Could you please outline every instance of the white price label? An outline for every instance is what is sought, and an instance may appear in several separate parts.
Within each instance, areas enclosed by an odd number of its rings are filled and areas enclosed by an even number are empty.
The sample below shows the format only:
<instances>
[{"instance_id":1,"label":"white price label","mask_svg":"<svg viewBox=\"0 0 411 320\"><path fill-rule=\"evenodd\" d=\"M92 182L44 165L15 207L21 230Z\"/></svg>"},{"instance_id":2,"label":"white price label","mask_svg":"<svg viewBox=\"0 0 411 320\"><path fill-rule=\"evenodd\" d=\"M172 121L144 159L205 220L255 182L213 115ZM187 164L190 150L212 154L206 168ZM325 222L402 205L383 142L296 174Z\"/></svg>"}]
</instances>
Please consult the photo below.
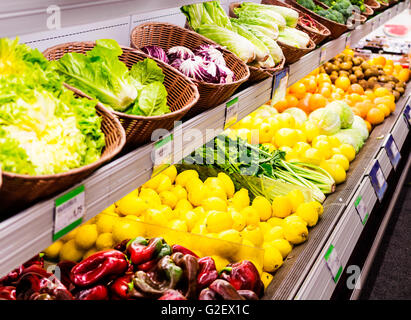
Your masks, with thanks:
<instances>
[{"instance_id":1,"label":"white price label","mask_svg":"<svg viewBox=\"0 0 411 320\"><path fill-rule=\"evenodd\" d=\"M381 202L384 196L385 192L387 188L387 183L381 168L379 164L378 160L376 160L369 174L370 180L376 194L380 202Z\"/></svg>"},{"instance_id":2,"label":"white price label","mask_svg":"<svg viewBox=\"0 0 411 320\"><path fill-rule=\"evenodd\" d=\"M288 83L288 79L289 75L288 70L288 66L274 76L273 83L273 89L272 93L271 106L273 106L279 101L285 98L286 94L286 90Z\"/></svg>"},{"instance_id":3,"label":"white price label","mask_svg":"<svg viewBox=\"0 0 411 320\"><path fill-rule=\"evenodd\" d=\"M173 136L174 135L170 134L165 137L161 139L154 144L153 153L153 162L154 164L152 177L156 175L172 163L172 156Z\"/></svg>"},{"instance_id":4,"label":"white price label","mask_svg":"<svg viewBox=\"0 0 411 320\"><path fill-rule=\"evenodd\" d=\"M330 271L332 276L335 283L337 283L341 275L343 269L339 258L336 250L334 246L330 245L324 257L327 266Z\"/></svg>"},{"instance_id":5,"label":"white price label","mask_svg":"<svg viewBox=\"0 0 411 320\"><path fill-rule=\"evenodd\" d=\"M393 137L392 134L389 134L389 135L386 142L384 146L385 149L389 159L394 169L395 171L401 158L401 155Z\"/></svg>"},{"instance_id":6,"label":"white price label","mask_svg":"<svg viewBox=\"0 0 411 320\"><path fill-rule=\"evenodd\" d=\"M319 62L320 67L326 60L326 47L322 47L320 51L319 58L320 56Z\"/></svg>"},{"instance_id":7,"label":"white price label","mask_svg":"<svg viewBox=\"0 0 411 320\"><path fill-rule=\"evenodd\" d=\"M368 218L369 214L364 200L362 197L363 196L358 196L354 203L355 207L357 212L360 217L362 223L365 224Z\"/></svg>"},{"instance_id":8,"label":"white price label","mask_svg":"<svg viewBox=\"0 0 411 320\"><path fill-rule=\"evenodd\" d=\"M54 224L53 241L55 241L74 229L75 228L82 223L83 218L85 214L85 189L83 184L55 200L54 220Z\"/></svg>"},{"instance_id":9,"label":"white price label","mask_svg":"<svg viewBox=\"0 0 411 320\"><path fill-rule=\"evenodd\" d=\"M224 128L225 129L227 129L238 121L239 100L239 98L237 97L226 103L225 121Z\"/></svg>"},{"instance_id":10,"label":"white price label","mask_svg":"<svg viewBox=\"0 0 411 320\"><path fill-rule=\"evenodd\" d=\"M346 41L346 47L350 47L351 45L351 32L349 32L348 34L347 32Z\"/></svg>"},{"instance_id":11,"label":"white price label","mask_svg":"<svg viewBox=\"0 0 411 320\"><path fill-rule=\"evenodd\" d=\"M384 185L385 181L385 178L382 171L381 166L376 172L376 177L378 184L380 188Z\"/></svg>"}]
</instances>

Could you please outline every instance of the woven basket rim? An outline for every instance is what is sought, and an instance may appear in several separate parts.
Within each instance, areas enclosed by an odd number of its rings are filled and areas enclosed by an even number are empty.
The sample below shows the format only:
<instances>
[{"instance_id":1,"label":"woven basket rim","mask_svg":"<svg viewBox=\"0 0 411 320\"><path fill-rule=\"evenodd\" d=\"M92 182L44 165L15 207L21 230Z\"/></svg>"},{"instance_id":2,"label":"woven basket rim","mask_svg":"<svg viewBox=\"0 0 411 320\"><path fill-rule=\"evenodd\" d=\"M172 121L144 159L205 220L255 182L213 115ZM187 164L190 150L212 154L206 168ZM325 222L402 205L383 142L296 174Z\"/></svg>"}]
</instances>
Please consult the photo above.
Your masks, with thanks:
<instances>
[{"instance_id":1,"label":"woven basket rim","mask_svg":"<svg viewBox=\"0 0 411 320\"><path fill-rule=\"evenodd\" d=\"M137 26L133 28L130 38L130 42L133 48L144 54L139 48L134 46L133 37L137 30L143 27L151 25L158 25L158 26L162 25L181 30L182 32L186 32L191 34L199 38L203 41L216 46L227 54L233 56L243 67L246 73L246 75L240 79L234 81L230 83L220 83L218 84L214 83L210 83L190 78L189 79L196 84L206 85L212 87L221 87L229 85L237 84L241 84L246 81L250 77L250 72L247 65L233 53L222 46L203 36L193 31L170 23L160 22L147 22L149 23L144 23ZM187 77L177 69L173 68L177 72L183 76ZM157 61L162 61L153 57L149 57Z\"/></svg>"},{"instance_id":2,"label":"woven basket rim","mask_svg":"<svg viewBox=\"0 0 411 320\"><path fill-rule=\"evenodd\" d=\"M271 74L282 69L283 69L284 66L286 61L285 56L278 65L273 68L269 68L259 67L260 68L253 66L247 66L251 69L256 71L267 72Z\"/></svg>"},{"instance_id":3,"label":"woven basket rim","mask_svg":"<svg viewBox=\"0 0 411 320\"><path fill-rule=\"evenodd\" d=\"M308 52L314 50L316 48L316 44L311 40L313 39L309 39L309 47L305 48L297 48L289 45L281 41L277 40L277 41L279 44L280 45L293 50L297 51Z\"/></svg>"},{"instance_id":4,"label":"woven basket rim","mask_svg":"<svg viewBox=\"0 0 411 320\"><path fill-rule=\"evenodd\" d=\"M109 112L118 116L135 120L161 120L173 117L181 113L184 113L190 109L198 101L199 97L199 93L195 84L191 80L191 79L181 73L176 73L174 68L168 65L157 59L156 60L161 64L159 65L169 69L173 72L177 74L177 76L183 77L187 81L189 86L193 89L194 95L192 101L180 109L163 115L155 116L145 116L131 115L113 110ZM53 46L43 51L43 55L45 55L57 48L81 43L95 46L96 41L77 41L73 42L69 42ZM153 59L150 56L134 48L120 45L121 49L126 49L126 50L143 56L147 58ZM91 100L98 100L91 97L86 94L79 89L68 85L71 89L75 89L76 92L85 97ZM105 106L104 110L108 110ZM98 102L103 106L103 103Z\"/></svg>"},{"instance_id":5,"label":"woven basket rim","mask_svg":"<svg viewBox=\"0 0 411 320\"><path fill-rule=\"evenodd\" d=\"M376 9L381 7L379 2L376 0L365 0L364 3L365 4L372 8Z\"/></svg>"},{"instance_id":6,"label":"woven basket rim","mask_svg":"<svg viewBox=\"0 0 411 320\"><path fill-rule=\"evenodd\" d=\"M362 15L369 16L373 14L374 12L374 11L369 5L365 4L364 5L366 9L367 10L363 13L362 14Z\"/></svg>"},{"instance_id":7,"label":"woven basket rim","mask_svg":"<svg viewBox=\"0 0 411 320\"><path fill-rule=\"evenodd\" d=\"M58 173L54 174L40 175L33 175L19 174L10 172L0 171L1 174L6 176L10 178L18 178L28 180L50 180L76 174L99 166L104 163L109 159L116 155L121 151L124 146L126 142L126 135L124 130L118 118L113 115L99 102L95 100L97 103L95 107L97 109L106 117L110 118L116 125L119 129L120 136L120 142L116 149L108 154L101 157L96 161L87 165L80 167L71 169L65 172Z\"/></svg>"}]
</instances>

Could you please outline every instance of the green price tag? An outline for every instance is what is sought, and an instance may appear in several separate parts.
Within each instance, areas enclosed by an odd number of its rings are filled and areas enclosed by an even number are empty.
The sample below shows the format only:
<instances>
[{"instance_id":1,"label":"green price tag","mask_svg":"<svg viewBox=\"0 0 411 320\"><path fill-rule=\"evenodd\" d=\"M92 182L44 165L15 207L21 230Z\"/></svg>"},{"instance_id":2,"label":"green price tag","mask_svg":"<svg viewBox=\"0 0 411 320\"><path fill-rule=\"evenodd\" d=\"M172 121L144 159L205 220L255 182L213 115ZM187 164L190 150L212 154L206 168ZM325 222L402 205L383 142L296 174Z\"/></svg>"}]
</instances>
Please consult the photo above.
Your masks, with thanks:
<instances>
[{"instance_id":1,"label":"green price tag","mask_svg":"<svg viewBox=\"0 0 411 320\"><path fill-rule=\"evenodd\" d=\"M358 214L363 225L365 225L366 222L369 216L365 202L362 197L363 196L358 196L354 203L354 205Z\"/></svg>"},{"instance_id":2,"label":"green price tag","mask_svg":"<svg viewBox=\"0 0 411 320\"><path fill-rule=\"evenodd\" d=\"M152 155L153 159L153 169L152 178L159 173L172 164L173 138L173 134L170 134L165 137L161 139L154 143L154 146Z\"/></svg>"},{"instance_id":3,"label":"green price tag","mask_svg":"<svg viewBox=\"0 0 411 320\"><path fill-rule=\"evenodd\" d=\"M330 271L332 276L335 283L337 283L342 273L343 269L342 265L337 254L337 252L334 246L330 245L324 257L327 266Z\"/></svg>"},{"instance_id":4,"label":"green price tag","mask_svg":"<svg viewBox=\"0 0 411 320\"><path fill-rule=\"evenodd\" d=\"M349 32L348 34L347 32L346 41L346 47L350 47L351 45L351 32Z\"/></svg>"},{"instance_id":5,"label":"green price tag","mask_svg":"<svg viewBox=\"0 0 411 320\"><path fill-rule=\"evenodd\" d=\"M80 185L80 186L72 190L60 197L55 200L54 220L53 241L55 241L71 231L82 223L85 212L85 189L84 185Z\"/></svg>"},{"instance_id":6,"label":"green price tag","mask_svg":"<svg viewBox=\"0 0 411 320\"><path fill-rule=\"evenodd\" d=\"M286 94L286 90L288 85L289 70L287 66L284 69L276 74L273 80L273 85L271 102L271 106L273 106L279 101L285 98Z\"/></svg>"},{"instance_id":7,"label":"green price tag","mask_svg":"<svg viewBox=\"0 0 411 320\"><path fill-rule=\"evenodd\" d=\"M235 124L238 120L239 99L238 97L237 97L233 99L226 103L225 118L224 130Z\"/></svg>"},{"instance_id":8,"label":"green price tag","mask_svg":"<svg viewBox=\"0 0 411 320\"><path fill-rule=\"evenodd\" d=\"M322 47L320 50L319 59L319 64L320 66L326 62L326 47Z\"/></svg>"}]
</instances>

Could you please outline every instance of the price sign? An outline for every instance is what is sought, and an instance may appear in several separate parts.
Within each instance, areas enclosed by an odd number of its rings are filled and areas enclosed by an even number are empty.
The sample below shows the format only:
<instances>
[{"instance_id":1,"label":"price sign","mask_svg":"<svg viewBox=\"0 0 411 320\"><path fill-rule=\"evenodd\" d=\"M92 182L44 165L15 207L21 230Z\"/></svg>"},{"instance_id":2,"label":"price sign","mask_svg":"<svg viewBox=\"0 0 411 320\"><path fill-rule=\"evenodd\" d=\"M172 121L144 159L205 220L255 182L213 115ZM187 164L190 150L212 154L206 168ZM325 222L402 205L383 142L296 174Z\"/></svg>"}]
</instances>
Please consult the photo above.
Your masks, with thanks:
<instances>
[{"instance_id":1,"label":"price sign","mask_svg":"<svg viewBox=\"0 0 411 320\"><path fill-rule=\"evenodd\" d=\"M339 258L336 250L334 246L330 245L324 257L327 266L331 273L333 279L335 283L337 283L342 273L343 269L342 265Z\"/></svg>"},{"instance_id":2,"label":"price sign","mask_svg":"<svg viewBox=\"0 0 411 320\"><path fill-rule=\"evenodd\" d=\"M381 202L386 191L387 187L387 183L381 168L379 164L378 160L376 160L369 174L371 182L371 183L378 198L380 202Z\"/></svg>"},{"instance_id":3,"label":"price sign","mask_svg":"<svg viewBox=\"0 0 411 320\"><path fill-rule=\"evenodd\" d=\"M60 197L55 200L54 220L53 241L55 241L71 231L82 223L85 212L85 188L83 184Z\"/></svg>"},{"instance_id":4,"label":"price sign","mask_svg":"<svg viewBox=\"0 0 411 320\"><path fill-rule=\"evenodd\" d=\"M355 201L354 204L354 205L358 214L363 225L365 225L366 222L369 216L369 212L368 211L364 200L360 194Z\"/></svg>"},{"instance_id":5,"label":"price sign","mask_svg":"<svg viewBox=\"0 0 411 320\"><path fill-rule=\"evenodd\" d=\"M239 101L238 97L235 98L226 103L225 120L224 129L226 129L237 122L238 118Z\"/></svg>"},{"instance_id":6,"label":"price sign","mask_svg":"<svg viewBox=\"0 0 411 320\"><path fill-rule=\"evenodd\" d=\"M411 126L411 108L409 104L407 104L403 112L403 115L409 129Z\"/></svg>"},{"instance_id":7,"label":"price sign","mask_svg":"<svg viewBox=\"0 0 411 320\"><path fill-rule=\"evenodd\" d=\"M386 142L384 146L385 149L389 159L394 169L395 171L401 158L401 155L397 146L393 138L392 134L389 134L389 135Z\"/></svg>"},{"instance_id":8,"label":"price sign","mask_svg":"<svg viewBox=\"0 0 411 320\"><path fill-rule=\"evenodd\" d=\"M286 94L286 90L288 83L289 69L290 68L286 67L275 75L273 81L272 97L271 102L271 106L275 105L277 102L285 98Z\"/></svg>"},{"instance_id":9,"label":"price sign","mask_svg":"<svg viewBox=\"0 0 411 320\"><path fill-rule=\"evenodd\" d=\"M326 60L326 47L322 47L320 51L319 58L319 65L321 66Z\"/></svg>"},{"instance_id":10,"label":"price sign","mask_svg":"<svg viewBox=\"0 0 411 320\"><path fill-rule=\"evenodd\" d=\"M154 147L152 153L152 158L154 164L152 178L172 163L172 156L173 136L174 135L170 134L154 143Z\"/></svg>"},{"instance_id":11,"label":"price sign","mask_svg":"<svg viewBox=\"0 0 411 320\"><path fill-rule=\"evenodd\" d=\"M348 32L346 38L346 47L350 47L351 45L351 32Z\"/></svg>"}]
</instances>

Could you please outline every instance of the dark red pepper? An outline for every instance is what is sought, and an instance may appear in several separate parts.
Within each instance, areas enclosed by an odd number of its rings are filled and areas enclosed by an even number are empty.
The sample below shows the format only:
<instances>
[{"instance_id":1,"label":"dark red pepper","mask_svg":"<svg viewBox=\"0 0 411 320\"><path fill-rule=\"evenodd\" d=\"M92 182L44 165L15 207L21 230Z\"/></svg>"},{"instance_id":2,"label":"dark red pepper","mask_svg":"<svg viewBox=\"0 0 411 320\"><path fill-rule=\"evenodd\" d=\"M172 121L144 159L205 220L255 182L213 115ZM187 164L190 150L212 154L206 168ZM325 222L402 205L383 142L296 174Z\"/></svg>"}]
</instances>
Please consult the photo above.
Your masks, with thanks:
<instances>
[{"instance_id":1,"label":"dark red pepper","mask_svg":"<svg viewBox=\"0 0 411 320\"><path fill-rule=\"evenodd\" d=\"M91 288L84 289L80 291L75 294L75 299L78 300L109 300L109 293L107 287L104 285L97 285Z\"/></svg>"},{"instance_id":2,"label":"dark red pepper","mask_svg":"<svg viewBox=\"0 0 411 320\"><path fill-rule=\"evenodd\" d=\"M0 300L16 300L16 288L13 286L4 286L0 287Z\"/></svg>"},{"instance_id":3,"label":"dark red pepper","mask_svg":"<svg viewBox=\"0 0 411 320\"><path fill-rule=\"evenodd\" d=\"M148 261L137 266L137 270L139 270L147 272L153 268L157 265L157 260L155 259Z\"/></svg>"},{"instance_id":4,"label":"dark red pepper","mask_svg":"<svg viewBox=\"0 0 411 320\"><path fill-rule=\"evenodd\" d=\"M199 256L195 254L195 253L188 249L180 245L176 245L176 244L172 246L172 253L180 252L184 254L184 255L189 254L197 258L199 258Z\"/></svg>"},{"instance_id":5,"label":"dark red pepper","mask_svg":"<svg viewBox=\"0 0 411 320\"><path fill-rule=\"evenodd\" d=\"M198 300L218 300L219 297L218 296L216 292L208 288L204 288L206 289L201 290Z\"/></svg>"},{"instance_id":6,"label":"dark red pepper","mask_svg":"<svg viewBox=\"0 0 411 320\"><path fill-rule=\"evenodd\" d=\"M82 287L90 286L104 279L114 276L122 274L126 271L129 265L125 255L121 252L116 250L108 250L95 253L76 265L71 271L70 276L71 281L77 286Z\"/></svg>"},{"instance_id":7,"label":"dark red pepper","mask_svg":"<svg viewBox=\"0 0 411 320\"><path fill-rule=\"evenodd\" d=\"M59 280L56 276L46 271L37 265L32 265L24 270L16 284L16 296L18 300L38 300L42 299L47 300L72 300L73 298L72 294L67 289Z\"/></svg>"},{"instance_id":8,"label":"dark red pepper","mask_svg":"<svg viewBox=\"0 0 411 320\"><path fill-rule=\"evenodd\" d=\"M115 246L114 249L120 251L124 253L126 252L128 241L129 243L130 239L126 239L122 241Z\"/></svg>"},{"instance_id":9,"label":"dark red pepper","mask_svg":"<svg viewBox=\"0 0 411 320\"><path fill-rule=\"evenodd\" d=\"M133 287L133 274L127 274L118 278L111 284L110 289L111 292L113 296L114 296L118 299L122 299L126 300L131 298L130 293L132 291Z\"/></svg>"},{"instance_id":10,"label":"dark red pepper","mask_svg":"<svg viewBox=\"0 0 411 320\"><path fill-rule=\"evenodd\" d=\"M226 280L237 290L251 290L255 292L259 298L263 293L264 287L258 271L252 262L245 260L238 263L231 264L226 267L221 271L220 276L221 278Z\"/></svg>"},{"instance_id":11,"label":"dark red pepper","mask_svg":"<svg viewBox=\"0 0 411 320\"><path fill-rule=\"evenodd\" d=\"M138 265L144 263L153 259L158 255L163 245L163 238L153 238L149 240L142 237L138 237L129 241L127 245L127 252L130 256L130 260L134 265Z\"/></svg>"},{"instance_id":12,"label":"dark red pepper","mask_svg":"<svg viewBox=\"0 0 411 320\"><path fill-rule=\"evenodd\" d=\"M237 290L237 293L241 296L247 300L259 300L259 299L255 292L250 290Z\"/></svg>"},{"instance_id":13,"label":"dark red pepper","mask_svg":"<svg viewBox=\"0 0 411 320\"><path fill-rule=\"evenodd\" d=\"M187 300L185 296L180 293L180 292L176 290L170 289L171 290L167 290L158 300Z\"/></svg>"},{"instance_id":14,"label":"dark red pepper","mask_svg":"<svg viewBox=\"0 0 411 320\"><path fill-rule=\"evenodd\" d=\"M245 298L240 295L237 291L228 281L220 279L216 279L212 284L211 283L209 289L213 290L214 291L224 300L245 300Z\"/></svg>"},{"instance_id":15,"label":"dark red pepper","mask_svg":"<svg viewBox=\"0 0 411 320\"><path fill-rule=\"evenodd\" d=\"M70 261L61 261L56 265L58 266L60 275L59 273L60 280L62 283L64 285L70 290L72 286L74 286L75 285L71 282L70 275L72 269L76 264L76 262Z\"/></svg>"},{"instance_id":16,"label":"dark red pepper","mask_svg":"<svg viewBox=\"0 0 411 320\"><path fill-rule=\"evenodd\" d=\"M197 285L200 290L209 286L212 282L218 278L218 273L214 260L210 257L204 257L197 260L200 268L197 278Z\"/></svg>"},{"instance_id":17,"label":"dark red pepper","mask_svg":"<svg viewBox=\"0 0 411 320\"><path fill-rule=\"evenodd\" d=\"M20 275L22 274L23 270L33 265L36 265L42 268L44 267L44 254L40 253L41 254L36 255L17 268L10 272L5 276L2 278L0 278L0 285L6 286L9 285L14 285L19 278Z\"/></svg>"}]
</instances>

